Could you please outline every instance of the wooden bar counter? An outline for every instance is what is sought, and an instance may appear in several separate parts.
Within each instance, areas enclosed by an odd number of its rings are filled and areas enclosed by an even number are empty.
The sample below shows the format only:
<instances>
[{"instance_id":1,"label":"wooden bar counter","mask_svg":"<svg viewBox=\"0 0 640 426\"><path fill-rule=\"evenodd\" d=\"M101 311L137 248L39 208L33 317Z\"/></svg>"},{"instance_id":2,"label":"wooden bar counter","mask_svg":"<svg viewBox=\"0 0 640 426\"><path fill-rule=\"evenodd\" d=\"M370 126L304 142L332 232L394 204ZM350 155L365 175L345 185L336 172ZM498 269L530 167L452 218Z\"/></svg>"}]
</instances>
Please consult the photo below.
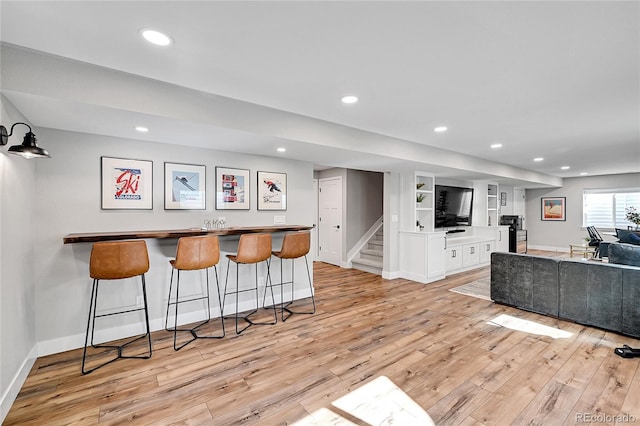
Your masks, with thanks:
<instances>
[{"instance_id":1,"label":"wooden bar counter","mask_svg":"<svg viewBox=\"0 0 640 426\"><path fill-rule=\"evenodd\" d=\"M274 225L272 226L240 227L231 227L208 230L197 228L186 229L168 230L133 231L113 232L81 233L74 233L64 236L63 240L64 244L93 242L132 239L152 239L177 238L189 236L206 235L210 234L222 236L231 235L238 235L250 233L269 233L295 231L308 230L313 228L312 226L296 225Z\"/></svg>"}]
</instances>

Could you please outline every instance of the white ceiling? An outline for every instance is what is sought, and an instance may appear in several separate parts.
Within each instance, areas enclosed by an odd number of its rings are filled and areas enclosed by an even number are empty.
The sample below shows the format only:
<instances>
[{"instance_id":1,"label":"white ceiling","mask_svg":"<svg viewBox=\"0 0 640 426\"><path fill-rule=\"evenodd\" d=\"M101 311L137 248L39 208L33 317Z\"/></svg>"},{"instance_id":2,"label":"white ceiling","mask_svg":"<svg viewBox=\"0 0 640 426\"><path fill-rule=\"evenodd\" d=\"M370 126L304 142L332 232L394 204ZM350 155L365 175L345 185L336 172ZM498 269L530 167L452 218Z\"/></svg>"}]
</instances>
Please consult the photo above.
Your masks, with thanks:
<instances>
[{"instance_id":1,"label":"white ceiling","mask_svg":"<svg viewBox=\"0 0 640 426\"><path fill-rule=\"evenodd\" d=\"M286 145L288 156L323 166L348 167L382 171L410 167L466 178L495 174L501 180L532 186L557 183L557 177L640 172L640 10L638 1L546 2L330 1L311 2L123 1L2 1L0 5L3 58L2 94L36 126L215 148L275 156L275 146ZM149 82L149 90L173 91L175 97L199 95L218 110L249 111L251 116L200 117L188 108L159 111L158 106L142 103L136 90L119 90L123 73ZM95 79L96 66L107 68L93 87L78 87L78 79L41 69L41 81L28 87L15 82L19 61L4 53L17 47L35 50L34 68L48 68L54 54ZM169 34L176 42L168 48L151 47L138 36L140 28L153 28ZM338 99L348 93L360 97L358 104L344 106ZM146 124L151 130L146 136L134 133L132 124ZM434 134L433 127L447 125L447 133ZM491 150L490 143L503 143L501 150Z\"/></svg>"}]
</instances>

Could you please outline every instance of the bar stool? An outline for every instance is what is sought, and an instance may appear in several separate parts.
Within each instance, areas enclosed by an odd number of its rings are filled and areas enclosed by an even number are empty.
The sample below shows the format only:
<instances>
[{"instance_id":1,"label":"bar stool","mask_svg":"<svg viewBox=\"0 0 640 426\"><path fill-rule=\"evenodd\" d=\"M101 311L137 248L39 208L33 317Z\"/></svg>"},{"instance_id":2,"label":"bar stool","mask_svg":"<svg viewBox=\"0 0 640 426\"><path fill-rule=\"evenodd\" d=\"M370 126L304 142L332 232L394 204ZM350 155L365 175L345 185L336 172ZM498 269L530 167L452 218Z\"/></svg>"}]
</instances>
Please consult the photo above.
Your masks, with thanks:
<instances>
[{"instance_id":1,"label":"bar stool","mask_svg":"<svg viewBox=\"0 0 640 426\"><path fill-rule=\"evenodd\" d=\"M220 299L217 265L219 261L220 254L218 237L214 235L183 237L178 240L175 259L169 261L172 266L165 324L165 329L174 333L173 343L174 350L179 350L198 338L219 339L225 337L224 321L222 317L222 306ZM205 269L206 281L206 296L190 298L185 300L180 300L179 294L180 276L180 271L189 271ZM216 292L221 312L221 319L222 335L201 336L197 334L199 328L208 323L211 318L209 280L209 270L213 266L216 279ZM178 304L206 300L208 318L192 328L178 329ZM191 332L192 338L179 346L177 346L177 332ZM175 305L173 329L168 327L170 305ZM171 301L174 272L177 270L175 298L173 302Z\"/></svg>"},{"instance_id":2,"label":"bar stool","mask_svg":"<svg viewBox=\"0 0 640 426\"><path fill-rule=\"evenodd\" d=\"M236 255L227 254L228 261L223 302L223 309L227 295L235 295L235 322L236 334L240 334L252 325L273 325L277 323L277 316L273 291L270 285L273 304L273 309L274 321L270 322L256 322L251 320L250 316L256 313L259 308L258 285L258 263L265 261L267 271L266 284L270 284L271 280L269 271L270 265L269 261L271 256L271 234L259 233L261 234L241 234ZM255 288L240 290L239 273L239 264L255 264ZM239 294L244 292L255 291L255 298L256 308L241 318L238 314L238 306ZM230 265L232 261L236 264L236 284L235 291L229 292L227 290L228 280ZM248 323L244 328L238 330L238 321L239 317Z\"/></svg>"},{"instance_id":3,"label":"bar stool","mask_svg":"<svg viewBox=\"0 0 640 426\"><path fill-rule=\"evenodd\" d=\"M87 374L93 371L121 358L149 359L152 354L152 348L147 305L147 298L145 278L145 274L149 269L149 261L146 243L143 239L134 241L98 242L93 245L90 257L90 275L93 280L92 290L82 364L82 373ZM101 280L113 280L131 278L141 275L141 281L144 307L97 315L98 288ZM137 311L144 311L146 326L146 334L136 337L121 345L98 345L94 343L95 320L98 318L134 312ZM106 348L117 349L117 356L114 358L88 370L85 367L90 327L91 329L91 347L96 348ZM148 355L125 356L121 353L126 346L146 337L148 341Z\"/></svg>"},{"instance_id":4,"label":"bar stool","mask_svg":"<svg viewBox=\"0 0 640 426\"><path fill-rule=\"evenodd\" d=\"M302 232L285 233L280 251L273 251L272 255L280 259L280 272L281 282L273 285L279 285L281 292L281 314L283 323L293 314L315 314L316 308L314 294L310 274L307 256L310 250L310 231L300 231ZM295 260L304 257L305 266L306 266L312 305L312 310L303 312L299 311L294 311L288 307L295 301L294 292ZM284 259L291 259L291 281L284 281L283 270ZM284 300L283 291L284 284L291 284L291 300L285 304ZM286 310L290 314L286 317L283 315Z\"/></svg>"}]
</instances>

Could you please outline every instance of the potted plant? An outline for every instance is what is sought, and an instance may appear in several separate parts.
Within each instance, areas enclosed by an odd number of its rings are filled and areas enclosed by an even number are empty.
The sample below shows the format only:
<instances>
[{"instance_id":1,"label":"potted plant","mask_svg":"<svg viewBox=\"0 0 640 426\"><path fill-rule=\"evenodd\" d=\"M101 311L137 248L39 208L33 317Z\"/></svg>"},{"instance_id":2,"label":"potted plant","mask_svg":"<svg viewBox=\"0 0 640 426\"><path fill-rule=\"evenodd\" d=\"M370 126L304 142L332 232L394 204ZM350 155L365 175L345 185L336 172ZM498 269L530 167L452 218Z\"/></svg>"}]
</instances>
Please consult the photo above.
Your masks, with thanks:
<instances>
[{"instance_id":1,"label":"potted plant","mask_svg":"<svg viewBox=\"0 0 640 426\"><path fill-rule=\"evenodd\" d=\"M640 212L637 211L635 207L631 206L632 207L625 208L626 215L626 219L630 222L635 224L636 230L640 230Z\"/></svg>"}]
</instances>

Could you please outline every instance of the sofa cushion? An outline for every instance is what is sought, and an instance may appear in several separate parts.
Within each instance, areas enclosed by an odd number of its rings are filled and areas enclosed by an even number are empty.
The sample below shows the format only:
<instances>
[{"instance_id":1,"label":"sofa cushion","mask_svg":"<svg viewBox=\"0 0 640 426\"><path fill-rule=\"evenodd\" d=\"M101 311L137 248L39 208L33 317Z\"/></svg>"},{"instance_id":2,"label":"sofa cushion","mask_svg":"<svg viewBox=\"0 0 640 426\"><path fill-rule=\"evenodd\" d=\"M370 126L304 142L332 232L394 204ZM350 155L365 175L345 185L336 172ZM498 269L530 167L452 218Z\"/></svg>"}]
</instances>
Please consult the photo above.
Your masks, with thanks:
<instances>
[{"instance_id":1,"label":"sofa cushion","mask_svg":"<svg viewBox=\"0 0 640 426\"><path fill-rule=\"evenodd\" d=\"M494 252L491 256L491 299L497 302L515 306L519 308L539 313L556 316L558 315L558 269L560 259L520 254Z\"/></svg>"},{"instance_id":2,"label":"sofa cushion","mask_svg":"<svg viewBox=\"0 0 640 426\"><path fill-rule=\"evenodd\" d=\"M630 244L610 243L608 249L608 253L609 263L636 266L640 266L640 246Z\"/></svg>"},{"instance_id":3,"label":"sofa cushion","mask_svg":"<svg viewBox=\"0 0 640 426\"><path fill-rule=\"evenodd\" d=\"M574 261L564 261L560 263L559 274L559 316L576 322L612 330L622 330L622 289L623 269L606 263Z\"/></svg>"},{"instance_id":4,"label":"sofa cushion","mask_svg":"<svg viewBox=\"0 0 640 426\"><path fill-rule=\"evenodd\" d=\"M640 237L633 231L628 230L616 229L616 234L619 241L617 242L624 243L635 244L637 245L640 240Z\"/></svg>"},{"instance_id":5,"label":"sofa cushion","mask_svg":"<svg viewBox=\"0 0 640 426\"><path fill-rule=\"evenodd\" d=\"M630 244L639 245L640 245L640 236L634 233L630 233L628 237L628 241Z\"/></svg>"}]
</instances>

